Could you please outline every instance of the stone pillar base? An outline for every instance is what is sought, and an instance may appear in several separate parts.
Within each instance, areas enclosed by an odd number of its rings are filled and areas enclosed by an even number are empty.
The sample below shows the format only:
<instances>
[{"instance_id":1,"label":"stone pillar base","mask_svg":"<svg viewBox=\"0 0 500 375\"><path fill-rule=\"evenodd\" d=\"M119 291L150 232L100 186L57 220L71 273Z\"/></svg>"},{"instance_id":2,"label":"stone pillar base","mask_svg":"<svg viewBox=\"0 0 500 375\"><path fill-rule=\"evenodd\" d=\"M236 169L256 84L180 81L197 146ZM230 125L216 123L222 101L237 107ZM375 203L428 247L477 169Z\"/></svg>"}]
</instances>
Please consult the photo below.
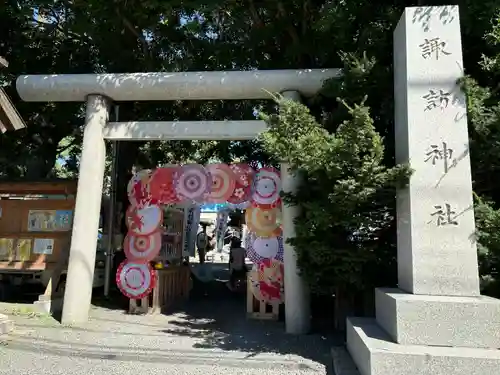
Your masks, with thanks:
<instances>
[{"instance_id":1,"label":"stone pillar base","mask_svg":"<svg viewBox=\"0 0 500 375\"><path fill-rule=\"evenodd\" d=\"M2 314L0 314L0 335L8 334L9 333L14 329L14 325L12 321L6 315Z\"/></svg>"},{"instance_id":2,"label":"stone pillar base","mask_svg":"<svg viewBox=\"0 0 500 375\"><path fill-rule=\"evenodd\" d=\"M375 290L376 310L376 320L379 326L388 333L391 339L397 343L405 345L421 345L500 349L500 300L484 296L471 297L451 296L436 296L408 294L398 289L381 288Z\"/></svg>"},{"instance_id":3,"label":"stone pillar base","mask_svg":"<svg viewBox=\"0 0 500 375\"><path fill-rule=\"evenodd\" d=\"M500 350L457 347L448 347L413 345L403 345L394 343L387 333L377 324L375 319L367 318L348 318L347 323L347 347L361 375L492 375L500 375Z\"/></svg>"}]
</instances>

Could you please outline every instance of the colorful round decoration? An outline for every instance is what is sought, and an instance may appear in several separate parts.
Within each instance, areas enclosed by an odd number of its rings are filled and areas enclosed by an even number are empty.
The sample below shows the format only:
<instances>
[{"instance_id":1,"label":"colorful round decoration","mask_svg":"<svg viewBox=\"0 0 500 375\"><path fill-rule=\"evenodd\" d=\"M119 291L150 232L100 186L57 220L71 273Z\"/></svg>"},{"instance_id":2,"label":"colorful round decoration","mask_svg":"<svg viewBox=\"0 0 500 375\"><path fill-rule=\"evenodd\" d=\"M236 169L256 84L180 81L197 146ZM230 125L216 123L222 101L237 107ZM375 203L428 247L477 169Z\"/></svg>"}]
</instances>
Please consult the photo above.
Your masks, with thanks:
<instances>
[{"instance_id":1,"label":"colorful round decoration","mask_svg":"<svg viewBox=\"0 0 500 375\"><path fill-rule=\"evenodd\" d=\"M269 167L265 168L262 168L256 173L253 184L252 199L253 202L260 206L276 206L280 199L280 192L282 188L280 173L276 169Z\"/></svg>"},{"instance_id":2,"label":"colorful round decoration","mask_svg":"<svg viewBox=\"0 0 500 375\"><path fill-rule=\"evenodd\" d=\"M158 255L160 251L162 243L161 231L157 231L147 235L128 235L125 237L123 247L126 258L132 262L139 263L146 263L154 260Z\"/></svg>"},{"instance_id":3,"label":"colorful round decoration","mask_svg":"<svg viewBox=\"0 0 500 375\"><path fill-rule=\"evenodd\" d=\"M245 187L247 186L251 186L252 182L255 172L253 168L247 164L241 163L236 163L238 164L233 164L228 167L232 170L232 171L235 177L237 183Z\"/></svg>"},{"instance_id":4,"label":"colorful round decoration","mask_svg":"<svg viewBox=\"0 0 500 375\"><path fill-rule=\"evenodd\" d=\"M227 199L231 197L234 192L235 187L236 183L233 171L231 169L228 165L224 164L209 164L206 168L210 174L212 179L212 184L210 193L206 196L205 200L208 202L219 203L223 203L227 201Z\"/></svg>"},{"instance_id":5,"label":"colorful round decoration","mask_svg":"<svg viewBox=\"0 0 500 375\"><path fill-rule=\"evenodd\" d=\"M282 303L284 300L284 267L283 262L273 259L264 259L264 260L254 265L252 270L250 273L250 280L252 284L252 290L256 298L267 303L277 302Z\"/></svg>"},{"instance_id":6,"label":"colorful round decoration","mask_svg":"<svg viewBox=\"0 0 500 375\"><path fill-rule=\"evenodd\" d=\"M267 238L257 237L253 232L249 232L251 233L247 234L246 250L248 258L254 263L258 263L268 258L276 259L282 261L283 261L283 256L284 250L282 237Z\"/></svg>"},{"instance_id":7,"label":"colorful round decoration","mask_svg":"<svg viewBox=\"0 0 500 375\"><path fill-rule=\"evenodd\" d=\"M148 205L141 207L129 206L126 213L126 221L127 227L130 233L136 235L148 235L158 230L163 221L163 212L160 206L156 205Z\"/></svg>"},{"instance_id":8,"label":"colorful round decoration","mask_svg":"<svg viewBox=\"0 0 500 375\"><path fill-rule=\"evenodd\" d=\"M245 215L246 223L250 231L255 232L257 237L270 238L279 236L282 232L280 225L281 220L280 218L281 212L279 208L250 207L246 209Z\"/></svg>"},{"instance_id":9,"label":"colorful round decoration","mask_svg":"<svg viewBox=\"0 0 500 375\"><path fill-rule=\"evenodd\" d=\"M127 186L127 191L130 203L136 206L140 206L145 204L150 201L149 190L149 183L152 171L148 170L141 170L134 174Z\"/></svg>"},{"instance_id":10,"label":"colorful round decoration","mask_svg":"<svg viewBox=\"0 0 500 375\"><path fill-rule=\"evenodd\" d=\"M182 165L176 185L176 192L180 200L194 200L194 201L203 199L210 192L212 185L212 178L209 172L201 165L195 164Z\"/></svg>"},{"instance_id":11,"label":"colorful round decoration","mask_svg":"<svg viewBox=\"0 0 500 375\"><path fill-rule=\"evenodd\" d=\"M177 203L179 199L176 192L175 186L176 180L178 176L180 168L177 166L167 166L165 167L157 168L153 173L150 179L149 185L149 189L151 197L162 204L172 204Z\"/></svg>"},{"instance_id":12,"label":"colorful round decoration","mask_svg":"<svg viewBox=\"0 0 500 375\"><path fill-rule=\"evenodd\" d=\"M156 284L156 273L149 263L141 263L141 264L130 262L126 259L118 267L116 275L116 283L121 292L127 297L131 299L141 299L149 295Z\"/></svg>"}]
</instances>

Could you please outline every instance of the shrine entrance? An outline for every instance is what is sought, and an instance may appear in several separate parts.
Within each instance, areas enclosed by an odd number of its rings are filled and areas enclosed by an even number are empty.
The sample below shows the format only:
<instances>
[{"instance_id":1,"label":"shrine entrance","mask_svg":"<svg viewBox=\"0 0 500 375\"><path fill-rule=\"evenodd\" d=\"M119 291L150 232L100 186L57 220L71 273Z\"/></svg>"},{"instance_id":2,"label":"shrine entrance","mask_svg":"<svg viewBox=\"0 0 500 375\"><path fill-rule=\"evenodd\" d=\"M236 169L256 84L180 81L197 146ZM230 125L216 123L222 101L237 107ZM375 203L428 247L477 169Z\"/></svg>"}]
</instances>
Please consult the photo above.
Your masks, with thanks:
<instances>
[{"instance_id":1,"label":"shrine entrance","mask_svg":"<svg viewBox=\"0 0 500 375\"><path fill-rule=\"evenodd\" d=\"M311 96L317 93L325 80L339 76L340 69L326 70L231 71L227 72L98 74L54 75L32 75L18 77L16 90L24 101L86 102L86 115L73 228L62 318L64 324L80 323L87 320L92 291L92 285L106 155L105 140L117 141L138 140L228 140L239 141L253 139L267 128L263 121L213 121L161 122L157 121L135 122L109 122L109 108L113 101L220 100L236 100L269 99L268 92L279 93L292 100L300 100L301 96ZM296 214L294 207L283 205L281 209L284 250L282 267L283 275L286 331L295 334L307 333L310 327L308 291L297 271L294 248L286 243L286 239L294 236L295 231L293 221ZM211 185L212 180L198 167L185 174L188 167L180 166L186 183L176 183L184 188L183 194L192 201L191 192L195 185L199 188L204 177L205 184ZM155 217L157 221L146 221L153 229L165 214L159 206L151 205L147 208L138 205L129 212L130 219ZM287 164L281 164L280 173L282 191L293 192L297 185L296 177L289 173ZM138 239L133 246L157 248L150 242L158 240L159 234L146 234L142 228L137 234ZM144 263L140 266L124 266L142 277L152 276L149 267ZM190 208L184 207L184 215L188 214ZM269 267L265 269L275 270L281 267ZM159 174L172 172L166 169Z\"/></svg>"}]
</instances>

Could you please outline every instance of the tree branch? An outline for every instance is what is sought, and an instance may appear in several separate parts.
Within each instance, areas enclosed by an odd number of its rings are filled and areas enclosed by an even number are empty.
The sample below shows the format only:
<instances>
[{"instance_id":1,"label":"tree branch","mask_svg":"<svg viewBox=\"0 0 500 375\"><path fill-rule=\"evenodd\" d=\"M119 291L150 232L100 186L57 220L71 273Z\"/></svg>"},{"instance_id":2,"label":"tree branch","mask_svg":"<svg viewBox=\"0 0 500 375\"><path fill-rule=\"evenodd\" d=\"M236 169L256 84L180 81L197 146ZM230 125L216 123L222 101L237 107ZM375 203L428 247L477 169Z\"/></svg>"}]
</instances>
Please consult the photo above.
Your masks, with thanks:
<instances>
[{"instance_id":1,"label":"tree branch","mask_svg":"<svg viewBox=\"0 0 500 375\"><path fill-rule=\"evenodd\" d=\"M151 51L149 50L149 46L147 41L144 35L137 30L134 26L128 19L128 18L123 15L118 7L115 8L116 13L121 19L123 23L127 30L129 30L140 42L141 43L144 55L147 60L151 60Z\"/></svg>"},{"instance_id":2,"label":"tree branch","mask_svg":"<svg viewBox=\"0 0 500 375\"><path fill-rule=\"evenodd\" d=\"M255 6L255 4L253 0L249 0L249 10L253 20L257 27L262 28L265 26L261 19Z\"/></svg>"}]
</instances>

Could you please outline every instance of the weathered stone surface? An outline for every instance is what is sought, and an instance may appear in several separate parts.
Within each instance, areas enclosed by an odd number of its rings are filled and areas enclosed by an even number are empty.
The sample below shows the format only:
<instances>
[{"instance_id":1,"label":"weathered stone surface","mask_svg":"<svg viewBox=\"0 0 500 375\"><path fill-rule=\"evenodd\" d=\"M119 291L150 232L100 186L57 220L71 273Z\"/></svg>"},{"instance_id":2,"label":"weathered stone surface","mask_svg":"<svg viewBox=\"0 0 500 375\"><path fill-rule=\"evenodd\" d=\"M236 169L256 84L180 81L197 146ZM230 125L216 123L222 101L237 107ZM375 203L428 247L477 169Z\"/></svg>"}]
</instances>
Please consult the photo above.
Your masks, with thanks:
<instances>
[{"instance_id":1,"label":"weathered stone surface","mask_svg":"<svg viewBox=\"0 0 500 375\"><path fill-rule=\"evenodd\" d=\"M375 293L376 305L376 321L390 336L393 340L400 344L409 345L452 346L478 348L500 348L500 300L484 296L472 297L450 296L427 296L407 294L398 289L377 289Z\"/></svg>"},{"instance_id":2,"label":"weathered stone surface","mask_svg":"<svg viewBox=\"0 0 500 375\"><path fill-rule=\"evenodd\" d=\"M414 294L479 296L479 286L477 254L474 238L475 231L465 98L456 81L463 76L462 50L458 6L444 6L440 7L407 7L394 33L395 122L396 158L398 163L408 163L414 171L407 188L398 191L397 199L398 251L398 272L399 288Z\"/></svg>"},{"instance_id":3,"label":"weathered stone surface","mask_svg":"<svg viewBox=\"0 0 500 375\"><path fill-rule=\"evenodd\" d=\"M393 343L389 336L377 325L375 319L359 318L349 318L347 322L347 336L348 350L357 365L361 375L487 375L500 375L500 351L489 349L447 347L434 347L414 345L404 345Z\"/></svg>"}]
</instances>

